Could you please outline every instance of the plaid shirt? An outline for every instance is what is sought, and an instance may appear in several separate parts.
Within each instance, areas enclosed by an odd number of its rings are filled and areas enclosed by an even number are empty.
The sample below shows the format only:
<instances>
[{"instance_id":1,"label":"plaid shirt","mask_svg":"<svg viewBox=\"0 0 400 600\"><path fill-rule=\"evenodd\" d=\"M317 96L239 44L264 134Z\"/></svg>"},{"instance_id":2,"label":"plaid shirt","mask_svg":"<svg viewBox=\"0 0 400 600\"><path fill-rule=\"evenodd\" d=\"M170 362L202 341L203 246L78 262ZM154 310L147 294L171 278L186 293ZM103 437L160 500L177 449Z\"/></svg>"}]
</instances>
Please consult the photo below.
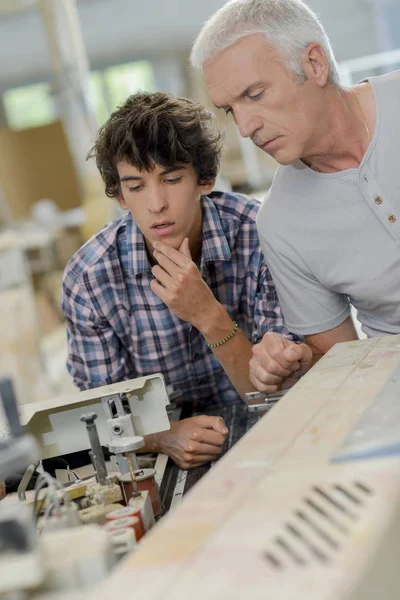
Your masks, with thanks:
<instances>
[{"instance_id":1,"label":"plaid shirt","mask_svg":"<svg viewBox=\"0 0 400 600\"><path fill-rule=\"evenodd\" d=\"M228 402L239 397L212 351L207 348L199 331L173 314L169 309L151 290L150 283L153 278L143 236L129 213L122 218L107 225L82 247L69 262L64 273L62 307L66 319L69 355L67 365L76 385L82 390L154 373L163 373L167 383L180 390L184 398L197 401L213 397ZM202 253L199 268L203 278L215 296L253 344L257 343L266 331L275 331L291 337L285 326L275 290L259 244L255 222L259 203L241 195L216 192L202 198L203 230Z\"/></svg>"}]
</instances>

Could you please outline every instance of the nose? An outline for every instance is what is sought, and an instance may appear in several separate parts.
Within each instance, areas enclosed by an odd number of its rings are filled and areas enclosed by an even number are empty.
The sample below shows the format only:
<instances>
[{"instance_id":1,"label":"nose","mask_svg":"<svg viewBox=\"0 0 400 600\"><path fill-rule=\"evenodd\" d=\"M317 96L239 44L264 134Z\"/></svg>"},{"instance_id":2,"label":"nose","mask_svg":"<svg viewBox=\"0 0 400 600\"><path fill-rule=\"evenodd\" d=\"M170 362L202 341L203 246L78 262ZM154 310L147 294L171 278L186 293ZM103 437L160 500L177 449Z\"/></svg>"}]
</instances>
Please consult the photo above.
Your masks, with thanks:
<instances>
[{"instance_id":1,"label":"nose","mask_svg":"<svg viewBox=\"0 0 400 600\"><path fill-rule=\"evenodd\" d=\"M165 187L157 185L153 187L149 192L147 203L147 207L150 212L155 214L163 212L168 206L167 197Z\"/></svg>"},{"instance_id":2,"label":"nose","mask_svg":"<svg viewBox=\"0 0 400 600\"><path fill-rule=\"evenodd\" d=\"M256 131L262 127L262 123L259 117L252 113L250 107L242 107L235 111L235 120L237 125L239 129L240 135L244 138L252 137Z\"/></svg>"}]
</instances>

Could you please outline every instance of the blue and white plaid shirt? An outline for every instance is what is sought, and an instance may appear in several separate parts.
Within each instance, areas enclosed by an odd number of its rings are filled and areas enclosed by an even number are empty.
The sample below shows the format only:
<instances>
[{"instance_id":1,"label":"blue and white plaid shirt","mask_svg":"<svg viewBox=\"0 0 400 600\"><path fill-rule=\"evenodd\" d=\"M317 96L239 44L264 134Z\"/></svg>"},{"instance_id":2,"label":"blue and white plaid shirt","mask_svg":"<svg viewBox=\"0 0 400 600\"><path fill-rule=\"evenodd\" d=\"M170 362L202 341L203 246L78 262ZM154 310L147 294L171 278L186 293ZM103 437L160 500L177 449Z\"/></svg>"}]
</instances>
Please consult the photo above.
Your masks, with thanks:
<instances>
[{"instance_id":1,"label":"blue and white plaid shirt","mask_svg":"<svg viewBox=\"0 0 400 600\"><path fill-rule=\"evenodd\" d=\"M150 283L153 278L143 236L129 213L122 218L107 225L84 245L69 262L64 273L62 307L66 319L69 354L67 366L77 386L84 389L160 372L169 384L180 390L184 398L195 402L212 397L228 402L239 397L212 351L206 347L203 336L192 325L179 319L151 290ZM218 301L222 304L253 345L259 342L265 332L274 331L293 338L285 327L276 292L259 244L255 222L259 203L241 195L216 192L202 198L203 228L202 252L199 268L205 281Z\"/></svg>"}]
</instances>

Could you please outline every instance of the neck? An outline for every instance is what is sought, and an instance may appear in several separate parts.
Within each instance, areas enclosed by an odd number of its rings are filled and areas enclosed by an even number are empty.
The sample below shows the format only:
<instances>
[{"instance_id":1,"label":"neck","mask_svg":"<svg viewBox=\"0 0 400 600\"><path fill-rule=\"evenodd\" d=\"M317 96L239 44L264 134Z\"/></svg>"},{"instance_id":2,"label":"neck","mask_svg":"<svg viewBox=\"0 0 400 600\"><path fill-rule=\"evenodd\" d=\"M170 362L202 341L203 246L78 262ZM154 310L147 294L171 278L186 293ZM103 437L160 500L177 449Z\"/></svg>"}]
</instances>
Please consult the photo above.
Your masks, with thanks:
<instances>
[{"instance_id":1,"label":"neck","mask_svg":"<svg viewBox=\"0 0 400 600\"><path fill-rule=\"evenodd\" d=\"M199 209L195 220L189 234L189 246L191 254L192 259L196 264L200 261L202 249L202 234L203 220L202 215L201 198L199 201Z\"/></svg>"},{"instance_id":2,"label":"neck","mask_svg":"<svg viewBox=\"0 0 400 600\"><path fill-rule=\"evenodd\" d=\"M370 129L366 123L364 113L353 93L344 87L339 90L332 90L326 102L326 108L317 126L317 130L310 144L310 150L305 153L301 160L314 170L325 173L333 173L352 168L359 168L370 142Z\"/></svg>"}]
</instances>

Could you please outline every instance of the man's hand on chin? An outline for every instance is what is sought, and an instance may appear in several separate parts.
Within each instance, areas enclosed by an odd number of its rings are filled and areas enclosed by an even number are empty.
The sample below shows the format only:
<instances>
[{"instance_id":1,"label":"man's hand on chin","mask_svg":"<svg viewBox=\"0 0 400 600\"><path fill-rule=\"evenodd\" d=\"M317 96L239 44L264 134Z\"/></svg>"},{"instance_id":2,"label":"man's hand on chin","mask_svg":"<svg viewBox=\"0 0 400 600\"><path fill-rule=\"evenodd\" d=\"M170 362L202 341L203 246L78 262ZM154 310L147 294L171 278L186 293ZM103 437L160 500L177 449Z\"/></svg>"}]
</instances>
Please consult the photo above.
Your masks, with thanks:
<instances>
[{"instance_id":1,"label":"man's hand on chin","mask_svg":"<svg viewBox=\"0 0 400 600\"><path fill-rule=\"evenodd\" d=\"M155 278L151 283L152 290L170 309L179 318L193 325L201 331L201 326L208 317L219 304L203 279L196 265L191 258L188 238L185 238L178 250L160 241L155 242L153 255L158 264L151 269Z\"/></svg>"}]
</instances>

